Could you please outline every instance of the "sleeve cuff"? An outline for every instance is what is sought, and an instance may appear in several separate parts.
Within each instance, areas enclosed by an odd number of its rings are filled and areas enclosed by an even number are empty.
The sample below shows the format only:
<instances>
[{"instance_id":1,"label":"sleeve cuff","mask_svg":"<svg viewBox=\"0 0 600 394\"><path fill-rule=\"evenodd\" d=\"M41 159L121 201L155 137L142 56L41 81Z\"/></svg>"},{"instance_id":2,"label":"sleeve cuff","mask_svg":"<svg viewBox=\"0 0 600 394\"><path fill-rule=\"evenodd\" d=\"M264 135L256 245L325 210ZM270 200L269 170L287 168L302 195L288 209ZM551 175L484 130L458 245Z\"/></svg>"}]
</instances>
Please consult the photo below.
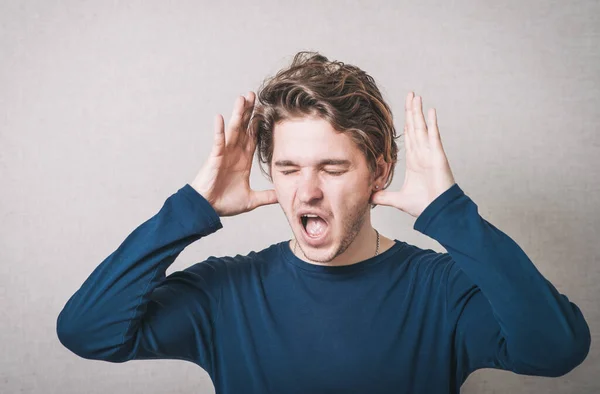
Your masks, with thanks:
<instances>
[{"instance_id":1,"label":"sleeve cuff","mask_svg":"<svg viewBox=\"0 0 600 394\"><path fill-rule=\"evenodd\" d=\"M216 230L222 228L222 224L219 216L210 203L189 184L186 184L177 191L181 193L189 203L188 214L183 216L192 220L205 223L208 223L210 228ZM194 219L202 217L202 220Z\"/></svg>"},{"instance_id":2,"label":"sleeve cuff","mask_svg":"<svg viewBox=\"0 0 600 394\"><path fill-rule=\"evenodd\" d=\"M418 231L424 233L431 222L440 211L454 200L464 195L463 191L456 183L440 195L426 207L424 211L418 216L414 224L413 229Z\"/></svg>"}]
</instances>

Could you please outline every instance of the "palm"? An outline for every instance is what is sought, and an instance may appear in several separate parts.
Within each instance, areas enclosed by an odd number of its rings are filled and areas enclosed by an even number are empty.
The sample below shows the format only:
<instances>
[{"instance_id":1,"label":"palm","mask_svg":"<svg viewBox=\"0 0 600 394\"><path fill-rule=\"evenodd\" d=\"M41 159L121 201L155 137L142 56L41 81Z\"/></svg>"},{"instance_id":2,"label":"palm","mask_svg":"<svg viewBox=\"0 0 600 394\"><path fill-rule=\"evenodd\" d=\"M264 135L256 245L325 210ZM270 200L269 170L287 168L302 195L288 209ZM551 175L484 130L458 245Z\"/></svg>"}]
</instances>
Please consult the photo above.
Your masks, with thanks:
<instances>
[{"instance_id":1,"label":"palm","mask_svg":"<svg viewBox=\"0 0 600 394\"><path fill-rule=\"evenodd\" d=\"M215 143L211 154L204 167L197 176L194 183L201 185L199 188L212 206L216 209L220 216L230 216L249 211L261 205L277 203L274 190L260 191L255 191L250 188L249 180L254 152L256 147L256 140L249 134L247 129L255 98L251 92L246 100L238 99L227 128L225 130L223 117L219 114L215 121Z\"/></svg>"},{"instance_id":2,"label":"palm","mask_svg":"<svg viewBox=\"0 0 600 394\"><path fill-rule=\"evenodd\" d=\"M381 191L374 194L372 198L374 203L379 204L393 206L416 217L436 198L455 183L448 161L442 146L437 125L435 110L429 109L429 128L424 119L420 97L413 99L412 91L406 98L406 122L404 130L406 153L406 169L404 183L400 191L396 192Z\"/></svg>"},{"instance_id":3,"label":"palm","mask_svg":"<svg viewBox=\"0 0 600 394\"><path fill-rule=\"evenodd\" d=\"M231 215L241 213L247 209L252 191L250 187L249 180L252 163L252 153L249 158L245 148L242 146L238 145L225 148L225 154L214 159L215 168L219 169L215 178L214 189L217 195L223 196L219 202L225 206L240 207L241 212L229 212Z\"/></svg>"}]
</instances>

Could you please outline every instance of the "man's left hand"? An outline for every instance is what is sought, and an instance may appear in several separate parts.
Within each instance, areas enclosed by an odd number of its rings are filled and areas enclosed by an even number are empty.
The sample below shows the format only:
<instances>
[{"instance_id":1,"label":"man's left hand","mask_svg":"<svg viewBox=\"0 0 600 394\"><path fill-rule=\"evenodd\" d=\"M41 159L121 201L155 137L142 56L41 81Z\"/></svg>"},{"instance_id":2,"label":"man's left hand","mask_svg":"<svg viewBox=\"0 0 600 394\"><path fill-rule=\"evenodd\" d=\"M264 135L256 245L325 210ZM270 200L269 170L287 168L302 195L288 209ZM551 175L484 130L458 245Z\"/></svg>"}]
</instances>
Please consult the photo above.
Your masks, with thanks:
<instances>
[{"instance_id":1,"label":"man's left hand","mask_svg":"<svg viewBox=\"0 0 600 394\"><path fill-rule=\"evenodd\" d=\"M422 107L422 99L419 95L415 97L413 92L409 92L406 99L405 108L405 122L404 133L406 153L406 170L404 183L400 191L376 191L371 196L370 203L375 204L395 207L415 217L419 216L429 204L445 191L455 184L455 181L442 145L437 123L437 115L434 108L430 108L428 112L429 127L426 123Z\"/></svg>"}]
</instances>

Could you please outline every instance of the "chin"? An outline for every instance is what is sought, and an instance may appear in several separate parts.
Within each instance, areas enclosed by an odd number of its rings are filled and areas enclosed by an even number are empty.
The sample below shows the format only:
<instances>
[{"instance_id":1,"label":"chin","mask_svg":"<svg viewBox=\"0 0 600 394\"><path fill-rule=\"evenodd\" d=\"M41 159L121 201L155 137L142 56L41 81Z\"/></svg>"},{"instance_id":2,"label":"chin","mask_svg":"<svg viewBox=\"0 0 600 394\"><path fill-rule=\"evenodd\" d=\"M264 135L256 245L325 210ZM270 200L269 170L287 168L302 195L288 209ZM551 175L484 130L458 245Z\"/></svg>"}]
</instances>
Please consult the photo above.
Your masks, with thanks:
<instances>
[{"instance_id":1,"label":"chin","mask_svg":"<svg viewBox=\"0 0 600 394\"><path fill-rule=\"evenodd\" d=\"M332 261L336 254L332 254L329 250L323 249L321 249L317 251L305 251L308 252L304 254L305 257L312 262L317 263L328 263Z\"/></svg>"},{"instance_id":2,"label":"chin","mask_svg":"<svg viewBox=\"0 0 600 394\"><path fill-rule=\"evenodd\" d=\"M301 233L300 236L296 239L298 242L298 246L296 250L300 257L304 256L307 259L313 262L322 263L327 263L332 261L337 255L336 251L338 250L339 246L335 239L330 240L322 245L318 246L312 246L305 241L302 237Z\"/></svg>"}]
</instances>

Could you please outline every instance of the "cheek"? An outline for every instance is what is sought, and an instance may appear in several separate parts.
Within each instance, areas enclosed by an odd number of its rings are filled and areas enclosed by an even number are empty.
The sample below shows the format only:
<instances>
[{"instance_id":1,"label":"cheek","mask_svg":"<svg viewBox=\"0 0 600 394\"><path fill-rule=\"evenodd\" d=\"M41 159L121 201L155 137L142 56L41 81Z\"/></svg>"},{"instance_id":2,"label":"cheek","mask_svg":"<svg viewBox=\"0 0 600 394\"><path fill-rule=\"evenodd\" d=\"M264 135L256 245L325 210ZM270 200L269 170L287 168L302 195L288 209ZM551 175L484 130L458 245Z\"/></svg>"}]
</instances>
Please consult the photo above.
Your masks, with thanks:
<instances>
[{"instance_id":1,"label":"cheek","mask_svg":"<svg viewBox=\"0 0 600 394\"><path fill-rule=\"evenodd\" d=\"M368 191L357 189L352 190L347 190L341 197L337 202L337 206L335 210L350 220L359 216L364 212L366 206L368 206L371 195Z\"/></svg>"},{"instance_id":2,"label":"cheek","mask_svg":"<svg viewBox=\"0 0 600 394\"><path fill-rule=\"evenodd\" d=\"M352 217L363 203L364 197L351 188L345 188L341 190L337 190L327 196L327 197L336 220L345 220L344 218Z\"/></svg>"},{"instance_id":3,"label":"cheek","mask_svg":"<svg viewBox=\"0 0 600 394\"><path fill-rule=\"evenodd\" d=\"M282 187L280 188L274 188L277 198L278 203L286 214L289 216L293 216L293 205L292 196L288 190Z\"/></svg>"}]
</instances>

